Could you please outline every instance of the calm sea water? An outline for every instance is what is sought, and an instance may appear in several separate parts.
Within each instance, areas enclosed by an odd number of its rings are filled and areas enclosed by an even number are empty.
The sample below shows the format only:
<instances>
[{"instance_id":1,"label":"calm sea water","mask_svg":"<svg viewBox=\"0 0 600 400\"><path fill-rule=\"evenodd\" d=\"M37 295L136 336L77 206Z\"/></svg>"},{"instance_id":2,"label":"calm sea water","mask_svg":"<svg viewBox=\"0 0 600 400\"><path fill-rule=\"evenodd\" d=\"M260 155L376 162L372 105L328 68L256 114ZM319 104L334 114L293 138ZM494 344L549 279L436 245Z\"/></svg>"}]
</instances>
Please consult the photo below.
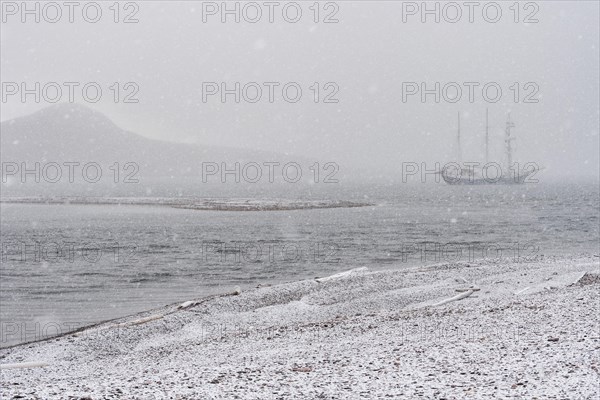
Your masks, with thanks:
<instances>
[{"instance_id":1,"label":"calm sea water","mask_svg":"<svg viewBox=\"0 0 600 400\"><path fill-rule=\"evenodd\" d=\"M195 211L162 207L1 204L2 267L0 273L1 346L37 339L72 328L210 294L241 288L326 275L352 268L366 266L373 269L402 268L419 264L502 256L524 261L536 255L599 253L599 192L597 184L540 185L471 187L436 185L407 185L336 187L328 193L277 193L284 198L332 198L369 201L376 205L362 208L256 212Z\"/></svg>"}]
</instances>

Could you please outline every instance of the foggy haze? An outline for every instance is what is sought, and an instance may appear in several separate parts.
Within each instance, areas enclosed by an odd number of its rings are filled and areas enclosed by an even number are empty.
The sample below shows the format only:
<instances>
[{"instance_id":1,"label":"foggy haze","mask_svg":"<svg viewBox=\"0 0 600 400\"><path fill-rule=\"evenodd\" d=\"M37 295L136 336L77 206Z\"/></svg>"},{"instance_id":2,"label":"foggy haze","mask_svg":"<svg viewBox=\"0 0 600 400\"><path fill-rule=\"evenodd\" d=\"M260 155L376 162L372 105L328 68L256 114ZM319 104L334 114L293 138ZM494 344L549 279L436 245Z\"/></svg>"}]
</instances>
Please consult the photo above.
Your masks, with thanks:
<instances>
[{"instance_id":1,"label":"foggy haze","mask_svg":"<svg viewBox=\"0 0 600 400\"><path fill-rule=\"evenodd\" d=\"M337 23L314 23L309 3L302 2L303 18L295 24L284 21L280 9L275 10L273 24L265 14L258 23L221 21L221 14L203 16L203 2L154 2L139 2L138 23L114 24L111 13L95 24L82 21L80 12L75 14L75 23L69 23L66 15L57 23L21 23L19 15L6 15L1 28L2 82L26 82L31 88L35 82L99 82L105 91L101 100L91 105L76 95L75 102L104 114L118 126L148 138L210 146L236 147L291 155L340 164L340 170L357 170L366 177L399 175L401 162L446 162L455 159L457 113L461 111L462 160L484 161L485 109L490 111L490 157L499 160L503 157L504 127L508 112L516 125L516 161L539 163L547 177L597 178L599 163L599 51L598 2L541 2L536 16L538 23L514 23L507 3L503 3L503 17L497 24L484 21L478 8L471 24L465 14L458 23L420 21L420 14L403 17L401 2L338 2ZM203 82L226 83L229 89L237 82L280 82L272 104L263 85L263 98L255 103L233 101L233 94L223 104L218 94L203 100ZM430 95L423 104L419 95L410 96L403 102L403 82L427 83L429 90L438 82L478 82L473 103L469 101L464 85L461 100L453 104L443 99L437 104ZM49 102L22 101L18 94L2 100L2 122L51 106ZM137 103L114 102L108 88L115 82L138 84ZM530 91L522 87L530 81L538 85L537 103L515 103L510 86L519 82L521 101ZM297 104L282 100L280 88L288 82L297 82L304 92ZM483 100L480 88L488 82L497 82L504 92L500 101L493 103ZM337 85L336 103L323 103L323 98L334 89L324 87L328 82ZM315 104L310 87L317 81L320 86L320 101ZM321 8L321 20L334 11ZM521 20L530 12L522 9Z\"/></svg>"},{"instance_id":2,"label":"foggy haze","mask_svg":"<svg viewBox=\"0 0 600 400\"><path fill-rule=\"evenodd\" d=\"M72 1L0 0L0 391L2 398L53 399L491 399L592 399L598 394L600 253L600 1L428 1L360 0L238 1L152 0Z\"/></svg>"}]
</instances>

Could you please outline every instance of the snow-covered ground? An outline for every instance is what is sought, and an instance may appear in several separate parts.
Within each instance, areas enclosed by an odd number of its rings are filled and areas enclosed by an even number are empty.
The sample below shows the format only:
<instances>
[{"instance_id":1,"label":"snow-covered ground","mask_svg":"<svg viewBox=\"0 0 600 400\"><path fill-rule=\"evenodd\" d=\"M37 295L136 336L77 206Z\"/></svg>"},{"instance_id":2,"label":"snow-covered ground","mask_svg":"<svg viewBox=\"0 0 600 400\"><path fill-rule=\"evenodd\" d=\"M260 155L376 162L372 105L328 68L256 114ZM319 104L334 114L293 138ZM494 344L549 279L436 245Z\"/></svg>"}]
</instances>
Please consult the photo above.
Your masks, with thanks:
<instances>
[{"instance_id":1,"label":"snow-covered ground","mask_svg":"<svg viewBox=\"0 0 600 400\"><path fill-rule=\"evenodd\" d=\"M479 398L598 399L600 335L598 323L600 278L598 256L541 258L534 262L522 263L481 261L375 272L362 268L323 279L301 281L182 302L47 341L0 350L2 398L53 399L210 399L217 398L268 399L441 398L450 399Z\"/></svg>"}]
</instances>

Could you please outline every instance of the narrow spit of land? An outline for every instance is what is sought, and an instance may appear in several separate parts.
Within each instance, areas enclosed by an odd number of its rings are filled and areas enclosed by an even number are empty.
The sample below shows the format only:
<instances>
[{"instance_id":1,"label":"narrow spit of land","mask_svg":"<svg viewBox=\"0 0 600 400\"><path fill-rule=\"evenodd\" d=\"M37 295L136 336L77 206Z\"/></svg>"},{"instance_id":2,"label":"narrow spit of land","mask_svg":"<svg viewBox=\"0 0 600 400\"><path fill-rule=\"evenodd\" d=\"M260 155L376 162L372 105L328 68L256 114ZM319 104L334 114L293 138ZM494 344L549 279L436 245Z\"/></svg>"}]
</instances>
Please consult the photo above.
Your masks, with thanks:
<instances>
[{"instance_id":1,"label":"narrow spit of land","mask_svg":"<svg viewBox=\"0 0 600 400\"><path fill-rule=\"evenodd\" d=\"M213 211L277 211L332 208L347 208L371 206L372 204L368 203L339 200L304 200L306 201L279 199L226 199L204 198L154 198L132 197L4 197L0 199L0 203L11 204L64 204L87 205L128 205L163 206L186 209Z\"/></svg>"}]
</instances>

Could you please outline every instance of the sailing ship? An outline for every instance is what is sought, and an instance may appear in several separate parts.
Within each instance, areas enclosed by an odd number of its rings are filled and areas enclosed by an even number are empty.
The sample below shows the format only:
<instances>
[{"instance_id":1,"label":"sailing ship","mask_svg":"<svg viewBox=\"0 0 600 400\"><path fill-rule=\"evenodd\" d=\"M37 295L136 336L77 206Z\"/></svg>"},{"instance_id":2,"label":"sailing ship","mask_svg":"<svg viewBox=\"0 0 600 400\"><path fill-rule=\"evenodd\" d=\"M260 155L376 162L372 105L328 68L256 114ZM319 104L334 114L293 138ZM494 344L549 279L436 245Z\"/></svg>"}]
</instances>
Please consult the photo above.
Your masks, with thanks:
<instances>
[{"instance_id":1,"label":"sailing ship","mask_svg":"<svg viewBox=\"0 0 600 400\"><path fill-rule=\"evenodd\" d=\"M481 185L498 184L502 185L519 184L525 183L528 176L536 172L535 170L525 171L520 171L517 164L516 170L513 170L513 142L515 139L512 130L516 127L509 114L506 122L504 139L506 158L506 164L502 166L498 163L493 162L489 163L489 113L486 109L486 123L485 146L486 162L483 167L470 166L469 168L464 168L460 163L448 163L441 171L442 177L447 184L454 185ZM457 146L458 160L462 160L461 148L460 111L458 117Z\"/></svg>"}]
</instances>

